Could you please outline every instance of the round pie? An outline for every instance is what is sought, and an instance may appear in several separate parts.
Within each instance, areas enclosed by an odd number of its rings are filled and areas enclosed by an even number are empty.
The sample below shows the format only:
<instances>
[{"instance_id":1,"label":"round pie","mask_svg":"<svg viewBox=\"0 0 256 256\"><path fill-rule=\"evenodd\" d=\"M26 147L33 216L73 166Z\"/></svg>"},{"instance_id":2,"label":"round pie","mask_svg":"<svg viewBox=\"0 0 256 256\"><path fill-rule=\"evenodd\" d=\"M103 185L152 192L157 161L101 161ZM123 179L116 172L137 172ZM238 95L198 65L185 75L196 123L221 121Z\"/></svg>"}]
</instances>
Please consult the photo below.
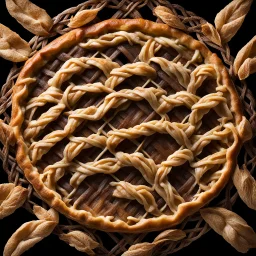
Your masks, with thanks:
<instances>
[{"instance_id":1,"label":"round pie","mask_svg":"<svg viewBox=\"0 0 256 256\"><path fill-rule=\"evenodd\" d=\"M236 164L236 158L242 143L250 135L248 123L242 113L239 98L226 69L219 58L208 49L205 45L182 32L166 25L141 19L111 19L93 25L73 30L50 43L26 62L13 89L13 105L11 125L17 140L17 160L26 177L43 200L51 206L71 219L89 227L101 230L124 232L141 232L159 230L179 224L183 219L197 211L216 196L226 184Z\"/></svg>"}]
</instances>

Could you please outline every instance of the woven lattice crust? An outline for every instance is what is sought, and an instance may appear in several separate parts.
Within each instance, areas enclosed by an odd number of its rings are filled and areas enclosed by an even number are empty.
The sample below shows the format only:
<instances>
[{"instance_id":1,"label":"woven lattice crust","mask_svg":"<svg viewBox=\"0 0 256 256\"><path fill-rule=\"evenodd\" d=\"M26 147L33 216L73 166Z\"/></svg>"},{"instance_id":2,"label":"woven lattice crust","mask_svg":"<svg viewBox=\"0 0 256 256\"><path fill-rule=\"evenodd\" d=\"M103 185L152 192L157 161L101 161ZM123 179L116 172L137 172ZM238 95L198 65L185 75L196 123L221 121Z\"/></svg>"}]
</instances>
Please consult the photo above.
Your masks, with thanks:
<instances>
[{"instance_id":1,"label":"woven lattice crust","mask_svg":"<svg viewBox=\"0 0 256 256\"><path fill-rule=\"evenodd\" d=\"M248 134L247 121L243 118L238 97L226 70L216 55L211 53L204 45L181 32L170 28L166 25L142 20L116 20L112 19L89 27L72 31L51 43L36 54L25 65L14 88L13 103L13 111L11 125L14 129L18 147L17 160L28 179L44 201L67 216L90 227L112 231L136 232L161 229L178 224L187 216L195 212L219 193L226 183L235 165L235 159L243 140ZM139 208L139 213L124 220L113 215L102 215L92 206L82 209L76 209L77 204L72 202L72 197L79 189L79 182L69 191L66 185L56 184L61 180L66 184L67 180L63 179L67 167L73 174L81 169L78 180L97 173L97 166L90 169L86 163L71 165L72 160L77 156L77 147L83 144L82 149L93 146L107 148L117 161L105 173L112 177L113 169L131 165L140 171L145 180L142 184L132 184L125 180L110 183L116 190L107 189L112 196L139 202L133 208L141 206L147 217L143 217ZM83 138L73 137L73 133L80 124L80 119L92 120L89 111L97 114L100 105L84 107L77 110L69 103L82 96L84 89L88 92L103 92L108 94L108 102L100 109L106 109L117 98L121 98L121 102L117 101L111 107L116 109L128 100L135 101L146 100L153 109L161 118L146 121L121 129L105 132L102 137L95 133ZM128 64L122 67L110 59L91 56L69 59L61 53L66 52L80 43L80 48L92 47L107 48L116 44L101 47L102 41L121 40L136 43L135 33L144 42L136 64ZM181 147L170 154L166 160L156 164L154 160L145 155L146 149L141 153L128 154L116 149L122 138L135 139L142 135L149 136L157 132L171 135ZM183 86L186 97L175 98L179 93L168 94L160 88L146 88L135 86L133 90L125 89L117 92L112 89L132 75L147 77L153 83L156 71L149 65L151 61L157 63L170 79ZM187 162L199 172L194 174L194 182L199 188L191 198L185 200L169 182L167 176L172 167L182 165ZM82 88L72 82L62 95L60 90L55 90L47 95L47 91L58 88L71 78L74 73L81 74L84 70L93 66L101 69L107 78L104 86L98 81L93 81L93 85ZM63 159L43 168L37 164L57 142L67 137L71 142L65 147ZM54 67L54 59L57 57L66 61L62 67L46 74L53 78L40 83L50 85L37 93L38 72L50 63ZM66 114L72 122L65 124L69 131L54 129L51 137L40 136L50 122L54 122L65 108L71 108ZM184 105L192 109L187 122L172 122L166 114L173 106ZM168 38L180 57L180 63L154 56L161 44L165 45ZM212 108L217 114L219 124L207 132L199 132L203 118ZM199 97L196 91L209 76L216 81L215 91ZM220 149L202 159L198 158L203 150L213 140L222 142L214 147ZM43 106L47 101L56 105L50 108L33 120L33 109ZM162 208L151 193L155 189L165 203ZM204 181L200 180L209 169L213 169L213 173ZM107 32L112 40L96 39ZM95 199L101 208L105 198L101 199ZM96 38L92 44L85 38ZM112 33L127 32L126 36ZM152 173L147 173L148 167Z\"/></svg>"}]
</instances>

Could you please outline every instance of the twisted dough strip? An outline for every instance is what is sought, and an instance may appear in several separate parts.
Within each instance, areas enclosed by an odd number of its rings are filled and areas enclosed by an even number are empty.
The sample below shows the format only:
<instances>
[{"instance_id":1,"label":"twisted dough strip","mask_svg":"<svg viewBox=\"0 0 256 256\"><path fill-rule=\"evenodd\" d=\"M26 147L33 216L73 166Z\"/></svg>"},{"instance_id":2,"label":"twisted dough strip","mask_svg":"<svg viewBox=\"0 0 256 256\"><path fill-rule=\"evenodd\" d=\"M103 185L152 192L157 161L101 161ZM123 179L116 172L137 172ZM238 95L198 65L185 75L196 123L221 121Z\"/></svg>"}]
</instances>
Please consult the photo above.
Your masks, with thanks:
<instances>
[{"instance_id":1,"label":"twisted dough strip","mask_svg":"<svg viewBox=\"0 0 256 256\"><path fill-rule=\"evenodd\" d=\"M48 85L51 86L59 88L63 83L71 78L74 74L78 74L84 71L84 70L96 67L103 71L104 75L109 78L110 73L114 68L118 68L119 64L115 62L113 62L109 59L89 57L82 57L80 58L72 58L64 63L60 70L57 71L53 78L52 78L48 81Z\"/></svg>"},{"instance_id":2,"label":"twisted dough strip","mask_svg":"<svg viewBox=\"0 0 256 256\"><path fill-rule=\"evenodd\" d=\"M228 100L224 97L222 92L215 92L217 93L212 93L205 96L200 99L197 103L192 106L192 111L189 117L189 123L197 128L201 126L203 116L208 113L208 112L219 104L222 103L226 103L227 101Z\"/></svg>"},{"instance_id":3,"label":"twisted dough strip","mask_svg":"<svg viewBox=\"0 0 256 256\"><path fill-rule=\"evenodd\" d=\"M131 200L135 200L139 203L143 205L146 212L150 213L156 216L158 216L162 215L161 211L159 210L156 202L154 197L151 192L153 191L153 189L147 186L143 185L133 185L129 183L124 181L119 181L121 182L111 182L110 184L111 186L115 186L116 188L113 193L113 197L123 198Z\"/></svg>"},{"instance_id":4,"label":"twisted dough strip","mask_svg":"<svg viewBox=\"0 0 256 256\"><path fill-rule=\"evenodd\" d=\"M74 130L85 120L80 116L84 113L89 120L97 120L103 116L111 107L111 105L117 107L125 102L124 99L114 100L115 101L107 100L102 103L108 105L108 109L104 110L103 106L99 106L99 111L98 108L94 106L91 106L87 108L74 111L74 116L69 116L68 122L62 131L61 130L55 131L47 135L41 140L37 142L32 143L30 150L30 156L32 160L32 163L34 163L41 158L44 154L48 152L50 148L67 136L75 131ZM147 76L155 75L155 70L145 63L141 63L140 65L128 64L116 69L112 69L111 76L106 80L105 86L112 89L127 78L133 75ZM56 113L54 116L47 116L47 118L55 118ZM130 90L132 94L135 91ZM45 118L46 122L50 119L46 119ZM142 100L141 96L139 100Z\"/></svg>"},{"instance_id":5,"label":"twisted dough strip","mask_svg":"<svg viewBox=\"0 0 256 256\"><path fill-rule=\"evenodd\" d=\"M62 101L56 105L52 107L47 111L41 115L38 119L39 120L34 120L30 121L27 127L24 131L24 137L26 140L30 140L36 137L42 129L43 129L51 122L55 120L56 120L66 107L66 105L62 103Z\"/></svg>"},{"instance_id":6,"label":"twisted dough strip","mask_svg":"<svg viewBox=\"0 0 256 256\"><path fill-rule=\"evenodd\" d=\"M26 107L26 111L37 107L41 107L48 103L58 104L60 101L62 97L62 93L63 93L61 89L55 87L51 87L49 88L37 97L31 98L27 104Z\"/></svg>"},{"instance_id":7,"label":"twisted dough strip","mask_svg":"<svg viewBox=\"0 0 256 256\"><path fill-rule=\"evenodd\" d=\"M137 63L128 64L121 66L123 67L113 69L110 74L111 75L107 80L104 85L109 88L113 89L122 82L126 79L132 76L132 75L143 76L150 78L155 78L156 76L156 72L154 68L143 62L135 62Z\"/></svg>"},{"instance_id":8,"label":"twisted dough strip","mask_svg":"<svg viewBox=\"0 0 256 256\"><path fill-rule=\"evenodd\" d=\"M73 106L77 103L79 99L87 93L94 93L99 94L104 93L108 94L113 92L113 90L109 88L106 87L106 86L99 82L98 82L91 84L75 85L71 83L71 84L65 91L65 97L62 98L63 101L67 107L67 108L72 109Z\"/></svg>"},{"instance_id":9,"label":"twisted dough strip","mask_svg":"<svg viewBox=\"0 0 256 256\"><path fill-rule=\"evenodd\" d=\"M194 127L188 123L184 124L180 123L165 121L162 119L160 120L155 120L144 123L127 129L123 129L115 130L108 132L107 147L110 152L114 153L115 149L118 145L120 143L125 139L133 140L141 136L149 136L155 133L168 134L172 136L176 141L179 145L184 146L191 149L191 145L188 137L190 137L194 131Z\"/></svg>"},{"instance_id":10,"label":"twisted dough strip","mask_svg":"<svg viewBox=\"0 0 256 256\"><path fill-rule=\"evenodd\" d=\"M203 159L193 163L191 163L191 167L194 168L195 168L195 177L198 184L200 187L200 180L205 173L209 170L213 168L214 166L224 164L226 163L226 157L227 149L222 148L219 152L215 153L204 158Z\"/></svg>"},{"instance_id":11,"label":"twisted dough strip","mask_svg":"<svg viewBox=\"0 0 256 256\"><path fill-rule=\"evenodd\" d=\"M191 75L190 82L187 87L187 91L193 94L196 94L197 90L207 78L216 79L220 77L221 77L218 71L213 64L203 64L199 66L191 73ZM222 86L219 80L217 80L217 84L218 86Z\"/></svg>"},{"instance_id":12,"label":"twisted dough strip","mask_svg":"<svg viewBox=\"0 0 256 256\"><path fill-rule=\"evenodd\" d=\"M176 212L175 204L177 201L183 202L177 191L169 184L167 176L172 166L182 165L184 162L193 160L193 155L191 151L184 149L176 152L172 155L166 161L162 163L159 170L153 160L145 158L143 154L139 153L127 154L128 153L119 152L116 154L116 158L108 158L89 163L83 163L77 162L72 165L70 171L75 173L72 177L70 181L71 186L77 188L87 176L94 175L98 173L111 174L115 173L123 167L128 166L132 166L139 170L146 181L154 186L157 193L164 198L172 211ZM120 189L114 192L113 196L135 200L144 205L146 211L158 216L162 213L156 209L153 203L155 200L151 193L146 193L146 191L139 191L143 187L139 186L135 187L127 182L111 183L111 185L121 185L125 191L120 190ZM148 208L149 205L154 206L154 208ZM149 202L153 204L147 205L146 202ZM151 192L153 189L148 188ZM164 177L165 173L167 177Z\"/></svg>"},{"instance_id":13,"label":"twisted dough strip","mask_svg":"<svg viewBox=\"0 0 256 256\"><path fill-rule=\"evenodd\" d=\"M169 97L164 97L162 100L161 106L159 107L159 97L161 97L163 93L162 89L148 88L142 88L138 87L133 90L123 90L119 92L114 92L110 94L106 97L104 101L98 108L93 106L84 109L80 109L76 110L69 116L69 120L72 119L84 119L97 120L103 117L109 109L118 107L120 104L124 104L128 100L138 101L145 98L157 113L159 108L163 112L162 108L167 112L173 108L175 103L180 103L176 105L183 105L191 106L198 98L189 94L185 92L180 92L174 95L170 95ZM72 97L74 99L76 95L75 102L83 93L88 91L97 93L100 92L107 92L108 90L101 83L84 86L70 86L70 89L67 89L65 95L68 95L64 98ZM48 117L48 112L46 112L36 121L31 122L30 126L32 127L35 126L36 131L33 132L37 133L50 122L48 121L54 119L57 113L53 112ZM58 110L57 106L63 106L59 104L53 108ZM74 92L79 94L72 95ZM37 159L32 157L33 161ZM69 104L66 102L65 106ZM32 146L36 144L37 143L33 143ZM182 96L186 96L183 99ZM70 100L66 100L67 102Z\"/></svg>"},{"instance_id":14,"label":"twisted dough strip","mask_svg":"<svg viewBox=\"0 0 256 256\"><path fill-rule=\"evenodd\" d=\"M157 171L157 167L155 163L152 159L148 158L146 158L143 154L138 152L131 154L120 152L119 152L115 155L119 162L122 167L128 166L132 166L136 168L136 169L140 171L144 179L150 184L154 184L155 175Z\"/></svg>"},{"instance_id":15,"label":"twisted dough strip","mask_svg":"<svg viewBox=\"0 0 256 256\"><path fill-rule=\"evenodd\" d=\"M59 162L57 167L57 163L53 166L48 166L45 170L43 174L40 174L42 180L49 189L55 190L56 182L63 176L65 172L65 168L69 167L69 171L72 173L77 173L80 175L72 176L70 183L72 187L77 188L80 184L86 177L100 173L111 174L117 172L120 168L120 166L117 159L113 158L106 158L98 161L85 163L85 164L78 161L70 163L68 161L67 163L63 162Z\"/></svg>"},{"instance_id":16,"label":"twisted dough strip","mask_svg":"<svg viewBox=\"0 0 256 256\"><path fill-rule=\"evenodd\" d=\"M190 70L184 67L180 62L176 63L172 61L170 61L164 58L160 57L154 57L150 59L150 62L153 62L159 64L161 68L168 76L172 77L176 77L179 83L186 89L190 81Z\"/></svg>"},{"instance_id":17,"label":"twisted dough strip","mask_svg":"<svg viewBox=\"0 0 256 256\"><path fill-rule=\"evenodd\" d=\"M68 87L65 92L61 101L65 104L60 103L56 106L53 107L39 117L38 120L31 121L27 128L24 132L24 136L28 137L29 136L34 137L48 124L52 121L56 120L61 113L64 108L73 106L84 94L88 92L93 93L109 93L113 92L113 90L104 86L103 84L99 83L94 83L96 84L91 84L76 86L73 84ZM139 101L145 98L156 112L159 105L159 98L165 91L158 89L152 88L146 89L138 87L133 90L123 90L117 93L113 93L108 95L105 99L104 103L96 110L100 113L104 109L108 112L108 106L112 101L112 108L115 107L114 101L119 104L123 104L127 100ZM72 117L75 117L77 111L79 114L77 115L86 114L87 112L91 112L91 109L87 110L86 107L83 111L79 109L73 112ZM127 98L122 101L124 102L118 100L118 98Z\"/></svg>"},{"instance_id":18,"label":"twisted dough strip","mask_svg":"<svg viewBox=\"0 0 256 256\"><path fill-rule=\"evenodd\" d=\"M100 67L107 76L110 70L106 67L113 65L118 65L110 61L103 59L91 58L87 58L83 57L78 59L74 58L66 62L62 67L49 82L48 82L50 86L59 87L65 81L71 78L74 73L78 73L82 71L87 68L90 68L90 65L94 65ZM36 121L32 121L27 128L25 132L25 138L30 139L28 138L33 138L50 122L57 119L57 118L62 112L66 105L61 102L59 104L48 111L48 113L44 113L40 120ZM106 86L112 88L116 87L115 83L119 83L122 81L117 81L116 77L112 77L112 79L107 81ZM122 34L121 37L129 41L131 39L135 40L137 37L131 36L129 38L130 34L126 32L119 32ZM136 68L133 71L135 74L137 69L141 68L140 63L136 63L136 67L132 64L126 67L126 73L127 69ZM47 95L37 100L41 100L40 105L45 104ZM145 69L145 73L146 72L154 73L155 72L151 68ZM138 35L143 37L145 40L145 36L141 36L144 34L139 33ZM113 75L120 75L117 70L117 74L113 73ZM120 35L120 34L117 33L113 36ZM122 73L123 70L118 71ZM142 67L144 68L143 62ZM126 37L123 35L127 35ZM117 43L118 39L115 43Z\"/></svg>"},{"instance_id":19,"label":"twisted dough strip","mask_svg":"<svg viewBox=\"0 0 256 256\"><path fill-rule=\"evenodd\" d=\"M45 172L42 174L40 174L40 177L42 181L45 185L47 187L53 191L55 191L57 186L57 181L61 179L65 174L65 169L67 166L67 164L63 163L59 165L59 168L55 169L51 169L46 172ZM56 191L55 195L58 195L56 196L61 197L60 194L59 195Z\"/></svg>"},{"instance_id":20,"label":"twisted dough strip","mask_svg":"<svg viewBox=\"0 0 256 256\"><path fill-rule=\"evenodd\" d=\"M118 92L114 92L106 96L103 102L99 107L91 106L87 108L77 109L72 112L69 117L70 118L82 119L89 120L98 120L102 118L110 109L117 108L121 105L127 102L128 100L135 101L147 100L151 106L154 110L158 108L159 104L157 103L159 102L158 98L165 92L161 89L157 89L153 87L147 88L136 87L136 88L132 90L128 89L125 89Z\"/></svg>"},{"instance_id":21,"label":"twisted dough strip","mask_svg":"<svg viewBox=\"0 0 256 256\"><path fill-rule=\"evenodd\" d=\"M181 106L185 106L189 109L191 109L193 105L197 103L200 98L200 97L197 96L192 94L185 91L181 91L172 95L166 96L165 95L161 96L160 100L160 105L156 112L160 114L164 114L170 111L175 107Z\"/></svg>"},{"instance_id":22,"label":"twisted dough strip","mask_svg":"<svg viewBox=\"0 0 256 256\"><path fill-rule=\"evenodd\" d=\"M78 137L70 136L69 139L70 141L66 146L64 150L64 155L63 160L65 160L67 162L71 162L75 157L79 155L79 154L82 150L87 149L92 147L96 147L104 149L106 145L106 140L108 139L104 136L102 136L97 134L93 134L87 137Z\"/></svg>"},{"instance_id":23,"label":"twisted dough strip","mask_svg":"<svg viewBox=\"0 0 256 256\"><path fill-rule=\"evenodd\" d=\"M150 59L154 57L156 52L157 52L161 49L161 45L156 42L153 38L151 38L145 43L140 52L139 56L139 60L142 62L149 63L150 61Z\"/></svg>"},{"instance_id":24,"label":"twisted dough strip","mask_svg":"<svg viewBox=\"0 0 256 256\"><path fill-rule=\"evenodd\" d=\"M187 91L193 94L196 94L197 90L207 78L217 79L217 74L213 64L204 64L199 66L191 73L191 77L190 82L187 88Z\"/></svg>"},{"instance_id":25,"label":"twisted dough strip","mask_svg":"<svg viewBox=\"0 0 256 256\"><path fill-rule=\"evenodd\" d=\"M171 170L173 166L179 166L183 164L187 161L189 161L189 162L193 160L193 154L191 150L186 149L182 149L175 152L167 158L167 160L161 163L161 167L157 170L157 175L156 173L154 184L154 188L159 195L163 198L168 206L172 212L172 214L176 212L179 204L185 202L184 200L179 194L173 186L169 183L168 179L168 175Z\"/></svg>"},{"instance_id":26,"label":"twisted dough strip","mask_svg":"<svg viewBox=\"0 0 256 256\"><path fill-rule=\"evenodd\" d=\"M97 134L93 134L87 137L79 137L69 136L69 138L70 142L65 147L62 160L52 165L47 167L44 171L44 175L49 176L55 176L54 183L49 183L48 181L47 185L52 187L51 188L53 189L58 180L56 180L61 178L59 174L56 178L55 173L56 172L65 173L65 170L73 164L72 162L75 157L79 155L82 150L94 147L97 147L103 149L106 147L106 137ZM72 194L76 191L77 187L78 186L74 186L74 191L73 189ZM73 177L72 177L71 181L77 178ZM47 178L49 179L47 180L53 180L51 179ZM82 183L83 179L81 179Z\"/></svg>"},{"instance_id":27,"label":"twisted dough strip","mask_svg":"<svg viewBox=\"0 0 256 256\"><path fill-rule=\"evenodd\" d=\"M210 143L212 142L210 141L218 140L222 142L224 144L228 144L230 133L232 132L229 128L225 128L225 129L221 131L222 125L221 125L214 127L214 128L202 135L195 135L191 137L191 142L192 140L193 145L191 149L194 153L195 156L199 155L203 150L204 147Z\"/></svg>"},{"instance_id":28,"label":"twisted dough strip","mask_svg":"<svg viewBox=\"0 0 256 256\"><path fill-rule=\"evenodd\" d=\"M76 162L71 164L69 170L72 173L74 173L70 181L71 186L75 188L77 188L86 177L94 175L100 173L108 174L112 174L116 172L121 168L120 166L120 162L115 158L105 158L97 161L84 163L77 161Z\"/></svg>"},{"instance_id":29,"label":"twisted dough strip","mask_svg":"<svg viewBox=\"0 0 256 256\"><path fill-rule=\"evenodd\" d=\"M200 122L198 121L204 116L200 116L210 112L206 110L208 106L209 109L213 108L218 115L227 117L227 120L232 119L233 117L232 113L227 105L227 101L220 98L219 97L219 100L217 95L222 96L226 99L225 94L227 92L227 88L226 86L222 84L221 77L222 77L219 71L215 65L211 64L205 64L197 67L191 74L191 79L187 89L187 91L193 94L196 94L197 90L207 78L217 79L215 80L217 81L216 94L215 93L209 94L202 98L199 103L197 104L205 103L201 106L206 108L204 114L204 110L199 111L199 115L195 111L192 115L193 115L192 119L194 118L198 119L193 121L196 123ZM212 108L210 104L211 98L212 95L213 96L213 100L212 105ZM197 109L198 105L197 105L196 105L192 107ZM207 102L206 103L207 100L209 104L207 107ZM200 126L200 124L197 124L198 125ZM218 104L216 103L219 102Z\"/></svg>"},{"instance_id":30,"label":"twisted dough strip","mask_svg":"<svg viewBox=\"0 0 256 256\"><path fill-rule=\"evenodd\" d=\"M78 44L83 48L88 49L98 49L115 46L127 41L130 45L137 44L138 44L142 46L144 45L146 41L152 39L152 37L144 34L140 32L131 33L124 31L120 31L118 32L110 33L103 35L96 39L89 39L86 43L82 43Z\"/></svg>"},{"instance_id":31,"label":"twisted dough strip","mask_svg":"<svg viewBox=\"0 0 256 256\"><path fill-rule=\"evenodd\" d=\"M180 44L178 39L176 39L176 40L164 37L155 37L154 40L159 44L167 48L171 47L172 48L174 49L186 59L192 61L189 63L196 62L202 62L202 58L200 53L197 49L195 52L191 50Z\"/></svg>"}]
</instances>

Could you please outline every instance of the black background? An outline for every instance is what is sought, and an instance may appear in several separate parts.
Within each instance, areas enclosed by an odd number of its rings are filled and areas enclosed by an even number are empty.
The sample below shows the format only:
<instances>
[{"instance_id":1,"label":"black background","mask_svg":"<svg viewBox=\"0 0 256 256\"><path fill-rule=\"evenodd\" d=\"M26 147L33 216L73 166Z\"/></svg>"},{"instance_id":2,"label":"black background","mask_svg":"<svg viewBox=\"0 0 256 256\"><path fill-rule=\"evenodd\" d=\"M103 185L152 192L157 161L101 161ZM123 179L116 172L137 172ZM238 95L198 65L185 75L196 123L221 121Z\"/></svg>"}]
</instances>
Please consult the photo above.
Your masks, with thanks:
<instances>
[{"instance_id":1,"label":"black background","mask_svg":"<svg viewBox=\"0 0 256 256\"><path fill-rule=\"evenodd\" d=\"M189 246L178 252L175 255L179 256L196 254L198 256L225 254L237 256L242 255L230 246L223 238L212 231L210 231L200 239L196 241ZM208 20L208 22L213 23L215 16L223 7L227 5L230 1L226 0L192 0L173 0L172 2L182 5L185 8ZM33 255L43 256L59 255L84 255L70 247L55 236L51 235L36 245L31 249L22 255ZM256 34L256 18L255 14L256 6L256 2L254 2L248 15L241 29L230 43L231 53L234 57L239 50ZM18 209L16 213L0 221L0 252L3 251L4 246L8 239L19 226L28 221L36 218L23 209ZM82 0L63 1L55 0L33 0L34 3L47 10L50 16L53 17L62 11L70 7L75 6L84 1ZM6 9L4 0L0 0L0 22L15 31L28 42L33 35L27 31L12 18L8 13ZM256 230L256 212L249 209L239 198L233 209L237 213L241 216ZM0 58L0 85L4 84L9 71L13 64ZM252 75L248 80L249 88L256 93L256 75ZM0 179L0 183L7 182L7 178L1 169ZM252 249L246 254L251 256L256 254L256 249Z\"/></svg>"}]
</instances>

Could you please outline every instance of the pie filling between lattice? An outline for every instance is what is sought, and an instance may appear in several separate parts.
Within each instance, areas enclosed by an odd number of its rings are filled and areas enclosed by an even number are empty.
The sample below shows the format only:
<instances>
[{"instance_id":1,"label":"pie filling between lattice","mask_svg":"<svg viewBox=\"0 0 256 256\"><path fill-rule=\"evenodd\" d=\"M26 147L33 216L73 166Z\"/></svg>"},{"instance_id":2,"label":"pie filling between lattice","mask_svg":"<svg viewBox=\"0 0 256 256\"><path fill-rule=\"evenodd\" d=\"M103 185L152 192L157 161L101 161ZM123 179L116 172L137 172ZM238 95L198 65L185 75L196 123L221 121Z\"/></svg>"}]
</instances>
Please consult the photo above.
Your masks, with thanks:
<instances>
[{"instance_id":1,"label":"pie filling between lattice","mask_svg":"<svg viewBox=\"0 0 256 256\"><path fill-rule=\"evenodd\" d=\"M54 41L37 53L25 65L14 88L12 120L11 124L18 140L17 159L27 178L44 201L70 218L90 227L111 231L136 232L161 229L178 224L186 217L195 212L218 194L226 183L236 163L236 157L246 133L247 121L242 115L239 99L226 70L218 57L210 52L204 45L185 34L166 25L143 20L116 20L112 19L84 28L74 30Z\"/></svg>"}]
</instances>

